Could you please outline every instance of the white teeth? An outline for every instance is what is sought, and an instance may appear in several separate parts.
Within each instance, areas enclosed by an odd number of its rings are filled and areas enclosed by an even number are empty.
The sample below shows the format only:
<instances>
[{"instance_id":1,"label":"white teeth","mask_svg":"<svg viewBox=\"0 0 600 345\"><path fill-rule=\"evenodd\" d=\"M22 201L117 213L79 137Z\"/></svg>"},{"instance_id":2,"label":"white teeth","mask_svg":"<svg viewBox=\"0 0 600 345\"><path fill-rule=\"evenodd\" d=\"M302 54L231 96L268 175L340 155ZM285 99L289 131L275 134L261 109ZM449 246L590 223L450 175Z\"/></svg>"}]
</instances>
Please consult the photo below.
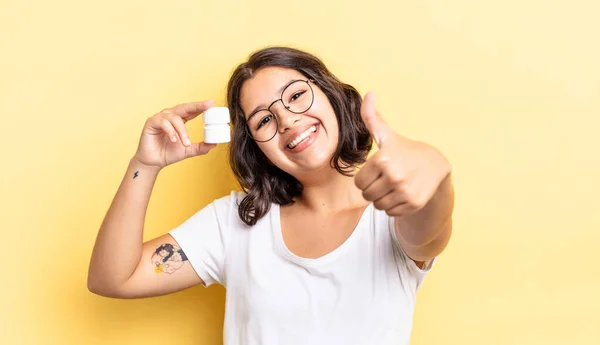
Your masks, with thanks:
<instances>
[{"instance_id":1,"label":"white teeth","mask_svg":"<svg viewBox=\"0 0 600 345\"><path fill-rule=\"evenodd\" d=\"M293 140L288 144L288 148L292 149L305 139L312 133L316 131L316 126L314 125L312 126L304 132L299 135Z\"/></svg>"}]
</instances>

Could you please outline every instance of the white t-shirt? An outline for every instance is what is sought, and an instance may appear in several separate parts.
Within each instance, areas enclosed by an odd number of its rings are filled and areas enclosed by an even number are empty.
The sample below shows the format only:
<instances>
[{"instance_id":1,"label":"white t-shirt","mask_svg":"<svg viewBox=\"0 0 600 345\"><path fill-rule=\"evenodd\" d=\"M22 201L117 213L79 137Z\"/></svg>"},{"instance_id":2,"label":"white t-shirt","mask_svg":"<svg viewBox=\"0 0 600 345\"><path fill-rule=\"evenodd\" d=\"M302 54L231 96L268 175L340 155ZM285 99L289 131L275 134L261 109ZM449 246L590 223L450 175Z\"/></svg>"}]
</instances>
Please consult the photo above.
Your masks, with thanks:
<instances>
[{"instance_id":1,"label":"white t-shirt","mask_svg":"<svg viewBox=\"0 0 600 345\"><path fill-rule=\"evenodd\" d=\"M324 345L409 344L417 290L434 261L423 271L400 249L393 230L393 218L369 204L353 232L343 244L328 254L316 259L298 257L288 250L284 243L280 226L280 206L274 203L269 212L253 226L245 225L238 216L238 205L245 194L233 191L229 196L218 199L199 211L170 233L181 247L197 273L207 285L218 283L226 287L226 299L224 329L224 345L292 345L297 344Z\"/></svg>"}]
</instances>

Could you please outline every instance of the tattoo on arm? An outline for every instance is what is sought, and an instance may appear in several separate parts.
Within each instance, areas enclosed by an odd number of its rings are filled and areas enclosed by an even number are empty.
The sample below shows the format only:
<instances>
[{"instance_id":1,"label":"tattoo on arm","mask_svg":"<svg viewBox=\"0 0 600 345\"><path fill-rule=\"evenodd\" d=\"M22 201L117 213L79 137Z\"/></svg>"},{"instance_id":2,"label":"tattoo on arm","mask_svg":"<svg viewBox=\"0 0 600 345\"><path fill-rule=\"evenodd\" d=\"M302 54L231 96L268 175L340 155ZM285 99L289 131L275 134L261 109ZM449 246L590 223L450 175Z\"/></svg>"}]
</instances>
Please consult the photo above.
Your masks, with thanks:
<instances>
[{"instance_id":1,"label":"tattoo on arm","mask_svg":"<svg viewBox=\"0 0 600 345\"><path fill-rule=\"evenodd\" d=\"M138 177L139 170L138 172L137 170L134 174L133 178L134 180L137 176Z\"/></svg>"},{"instance_id":2,"label":"tattoo on arm","mask_svg":"<svg viewBox=\"0 0 600 345\"><path fill-rule=\"evenodd\" d=\"M164 243L158 247L152 255L151 260L155 268L155 272L158 274L164 273L171 274L173 273L184 265L185 261L189 261L187 257L181 248L176 245L169 243Z\"/></svg>"}]
</instances>

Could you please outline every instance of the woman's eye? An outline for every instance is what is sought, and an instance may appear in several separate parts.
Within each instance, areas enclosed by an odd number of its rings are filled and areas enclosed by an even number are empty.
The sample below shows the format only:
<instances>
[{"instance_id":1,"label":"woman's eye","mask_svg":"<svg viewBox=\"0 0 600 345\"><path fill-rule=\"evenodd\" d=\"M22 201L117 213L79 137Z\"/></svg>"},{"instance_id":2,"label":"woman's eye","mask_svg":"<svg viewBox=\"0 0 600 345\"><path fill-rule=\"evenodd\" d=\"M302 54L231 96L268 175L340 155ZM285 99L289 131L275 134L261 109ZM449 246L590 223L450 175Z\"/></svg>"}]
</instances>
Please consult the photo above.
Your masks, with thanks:
<instances>
[{"instance_id":1,"label":"woman's eye","mask_svg":"<svg viewBox=\"0 0 600 345\"><path fill-rule=\"evenodd\" d=\"M268 123L271 119L271 115L264 117L261 121L258 126L258 128L260 128Z\"/></svg>"},{"instance_id":2,"label":"woman's eye","mask_svg":"<svg viewBox=\"0 0 600 345\"><path fill-rule=\"evenodd\" d=\"M303 90L302 92L298 92L293 95L290 100L290 102L294 101L300 97L304 92Z\"/></svg>"}]
</instances>

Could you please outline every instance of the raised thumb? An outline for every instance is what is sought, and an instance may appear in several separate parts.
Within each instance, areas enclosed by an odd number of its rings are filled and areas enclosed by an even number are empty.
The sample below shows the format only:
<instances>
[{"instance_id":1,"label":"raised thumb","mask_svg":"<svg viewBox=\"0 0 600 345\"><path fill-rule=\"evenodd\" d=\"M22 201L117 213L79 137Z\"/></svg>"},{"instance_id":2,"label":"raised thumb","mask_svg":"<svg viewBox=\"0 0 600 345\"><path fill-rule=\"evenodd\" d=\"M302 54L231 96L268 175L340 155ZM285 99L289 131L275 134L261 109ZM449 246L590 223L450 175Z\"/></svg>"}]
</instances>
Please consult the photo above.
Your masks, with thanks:
<instances>
[{"instance_id":1,"label":"raised thumb","mask_svg":"<svg viewBox=\"0 0 600 345\"><path fill-rule=\"evenodd\" d=\"M361 116L367 128L373 137L378 147L382 148L381 147L386 139L389 131L389 128L385 122L381 117L376 110L375 105L375 97L374 93L370 92L365 95L361 107Z\"/></svg>"}]
</instances>

